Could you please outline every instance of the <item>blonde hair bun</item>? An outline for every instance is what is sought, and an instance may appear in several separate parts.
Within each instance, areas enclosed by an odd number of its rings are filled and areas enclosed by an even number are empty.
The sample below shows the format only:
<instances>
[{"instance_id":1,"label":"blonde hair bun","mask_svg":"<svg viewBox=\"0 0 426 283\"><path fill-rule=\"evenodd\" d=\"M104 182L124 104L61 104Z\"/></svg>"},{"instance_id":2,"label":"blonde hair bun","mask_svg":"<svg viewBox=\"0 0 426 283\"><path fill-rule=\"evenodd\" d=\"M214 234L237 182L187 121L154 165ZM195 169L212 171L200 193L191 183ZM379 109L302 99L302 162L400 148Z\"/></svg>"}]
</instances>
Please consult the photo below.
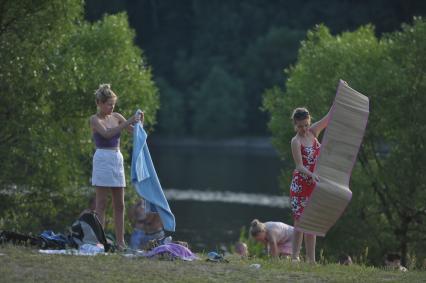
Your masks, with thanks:
<instances>
[{"instance_id":1,"label":"blonde hair bun","mask_svg":"<svg viewBox=\"0 0 426 283\"><path fill-rule=\"evenodd\" d=\"M111 84L107 83L103 83L105 84L100 84L98 89L95 92L96 102L99 103L97 102L105 103L108 99L117 97L115 93L113 92L111 88Z\"/></svg>"},{"instance_id":2,"label":"blonde hair bun","mask_svg":"<svg viewBox=\"0 0 426 283\"><path fill-rule=\"evenodd\" d=\"M102 90L102 91L106 90L110 90L111 88L111 84L107 83L103 84L100 84L98 90Z\"/></svg>"}]
</instances>

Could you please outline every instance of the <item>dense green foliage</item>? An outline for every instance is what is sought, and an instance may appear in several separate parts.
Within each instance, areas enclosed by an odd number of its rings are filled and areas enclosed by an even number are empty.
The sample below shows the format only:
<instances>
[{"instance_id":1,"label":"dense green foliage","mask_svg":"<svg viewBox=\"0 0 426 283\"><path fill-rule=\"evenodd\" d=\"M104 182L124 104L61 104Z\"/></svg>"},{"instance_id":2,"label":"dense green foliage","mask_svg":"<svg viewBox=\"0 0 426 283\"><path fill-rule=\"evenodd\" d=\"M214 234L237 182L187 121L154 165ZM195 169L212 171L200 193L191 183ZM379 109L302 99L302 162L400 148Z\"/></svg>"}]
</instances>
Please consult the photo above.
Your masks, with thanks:
<instances>
[{"instance_id":1,"label":"dense green foliage","mask_svg":"<svg viewBox=\"0 0 426 283\"><path fill-rule=\"evenodd\" d=\"M355 29L359 26L372 23L376 26L378 34L394 31L399 28L401 22L410 22L413 16L426 14L426 2L421 0L385 0L363 1L272 0L264 1L252 0L234 1L186 0L87 0L86 17L91 20L99 19L105 13L115 13L119 11L127 11L131 25L137 32L137 43L144 49L155 74L155 80L164 83L159 84L162 105L159 114L158 133L170 135L188 135L222 137L233 135L267 135L268 113L260 111L262 94L266 88L271 88L276 85L284 87L283 69L295 62L300 41L304 38L307 30L320 23L324 23L330 29L332 34ZM216 108L216 103L211 100L219 101L239 113L231 114ZM221 76L215 74L216 87L210 86L213 74L219 71L223 72ZM217 122L217 115L225 115L222 119L227 121L226 125ZM210 99L200 104L207 94ZM234 108L235 102L242 106ZM222 90L222 84L226 86L226 90Z\"/></svg>"},{"instance_id":2,"label":"dense green foliage","mask_svg":"<svg viewBox=\"0 0 426 283\"><path fill-rule=\"evenodd\" d=\"M2 121L0 151L2 158L0 166L0 222L2 226L25 230L43 227L56 227L64 224L56 221L57 214L71 221L88 201L80 202L85 193L80 188L88 185L91 169L91 156L93 148L88 121L89 116L97 111L93 93L100 83L109 82L119 97L117 110L128 117L138 108L144 108L148 124L154 124L158 101L157 90L152 81L150 71L143 59L141 50L133 44L134 33L129 27L125 13L109 16L95 23L85 22L82 17L83 4L80 0L60 1L44 1L5 1L2 6L0 28L0 116Z\"/></svg>"},{"instance_id":3,"label":"dense green foliage","mask_svg":"<svg viewBox=\"0 0 426 283\"><path fill-rule=\"evenodd\" d=\"M324 241L325 251L330 253L334 249L346 250L354 253L368 247L370 255L377 260L388 250L397 250L402 253L404 263L412 253L422 257L426 257L424 240L426 213L426 193L425 188L426 178L422 172L426 170L423 129L426 121L422 108L426 103L426 86L424 49L426 51L426 20L415 19L413 25L403 25L402 31L384 35L380 40L375 35L372 26L364 26L353 32L347 32L333 36L325 26L318 26L309 32L299 51L297 63L289 69L285 92L277 88L265 93L264 107L271 113L270 127L274 135L274 143L284 157L290 158L289 142L294 133L293 126L289 118L292 109L305 104L314 114L314 118L319 118L327 112L335 95L335 89L340 78L346 80L351 86L369 97L371 106L368 127L359 156L359 163L354 171L352 182L354 197L346 215ZM290 176L285 176L283 183L288 185Z\"/></svg>"}]
</instances>

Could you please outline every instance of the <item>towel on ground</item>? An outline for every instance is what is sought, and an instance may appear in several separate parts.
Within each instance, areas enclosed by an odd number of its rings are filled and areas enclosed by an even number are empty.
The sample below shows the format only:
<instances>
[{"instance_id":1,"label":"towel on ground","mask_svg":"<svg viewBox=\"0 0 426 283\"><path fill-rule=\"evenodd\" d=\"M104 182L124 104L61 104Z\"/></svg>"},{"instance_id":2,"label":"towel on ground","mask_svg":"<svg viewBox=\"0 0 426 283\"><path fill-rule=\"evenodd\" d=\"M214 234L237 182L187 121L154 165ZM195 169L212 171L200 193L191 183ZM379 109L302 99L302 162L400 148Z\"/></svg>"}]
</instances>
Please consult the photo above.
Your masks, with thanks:
<instances>
[{"instance_id":1,"label":"towel on ground","mask_svg":"<svg viewBox=\"0 0 426 283\"><path fill-rule=\"evenodd\" d=\"M142 256L147 257L153 257L157 255L161 255L166 254L170 255L173 258L179 258L186 261L192 261L198 259L198 257L194 254L186 247L178 244L172 243L168 243L163 245L156 247L150 251L143 253Z\"/></svg>"}]
</instances>

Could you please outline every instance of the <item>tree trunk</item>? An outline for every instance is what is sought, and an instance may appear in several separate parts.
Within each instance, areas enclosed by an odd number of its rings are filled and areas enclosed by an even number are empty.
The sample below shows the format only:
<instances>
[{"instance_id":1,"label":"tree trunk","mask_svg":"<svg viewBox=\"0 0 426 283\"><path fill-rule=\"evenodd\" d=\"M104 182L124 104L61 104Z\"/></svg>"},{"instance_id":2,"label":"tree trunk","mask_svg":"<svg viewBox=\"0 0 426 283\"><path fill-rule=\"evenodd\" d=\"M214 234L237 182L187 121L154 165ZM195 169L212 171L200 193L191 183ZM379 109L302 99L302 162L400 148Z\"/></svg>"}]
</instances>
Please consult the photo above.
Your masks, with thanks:
<instances>
[{"instance_id":1,"label":"tree trunk","mask_svg":"<svg viewBox=\"0 0 426 283\"><path fill-rule=\"evenodd\" d=\"M397 233L398 233L399 242L399 248L401 255L401 265L405 266L405 268L407 264L408 250L408 231L409 219L403 218L401 220L402 222L400 228Z\"/></svg>"}]
</instances>

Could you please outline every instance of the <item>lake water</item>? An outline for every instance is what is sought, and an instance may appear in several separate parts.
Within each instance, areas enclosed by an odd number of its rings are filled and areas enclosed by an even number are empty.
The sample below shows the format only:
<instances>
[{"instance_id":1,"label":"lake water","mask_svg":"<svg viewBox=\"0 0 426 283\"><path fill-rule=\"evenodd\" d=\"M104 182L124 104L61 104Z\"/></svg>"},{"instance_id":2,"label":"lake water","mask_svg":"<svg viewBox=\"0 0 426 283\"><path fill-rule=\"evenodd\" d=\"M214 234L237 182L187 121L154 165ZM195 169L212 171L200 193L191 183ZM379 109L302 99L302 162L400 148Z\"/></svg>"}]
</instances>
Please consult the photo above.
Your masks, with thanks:
<instances>
[{"instance_id":1,"label":"lake water","mask_svg":"<svg viewBox=\"0 0 426 283\"><path fill-rule=\"evenodd\" d=\"M288 200L283 194L278 185L278 178L283 165L267 139L248 142L187 143L174 143L154 142L150 143L150 150L157 172L173 213L176 218L176 231L173 235L174 239L187 241L195 251L209 251L224 246L228 247L238 240L242 227L248 228L250 222L255 218L264 221L280 221L291 223L290 212L288 206Z\"/></svg>"}]
</instances>

